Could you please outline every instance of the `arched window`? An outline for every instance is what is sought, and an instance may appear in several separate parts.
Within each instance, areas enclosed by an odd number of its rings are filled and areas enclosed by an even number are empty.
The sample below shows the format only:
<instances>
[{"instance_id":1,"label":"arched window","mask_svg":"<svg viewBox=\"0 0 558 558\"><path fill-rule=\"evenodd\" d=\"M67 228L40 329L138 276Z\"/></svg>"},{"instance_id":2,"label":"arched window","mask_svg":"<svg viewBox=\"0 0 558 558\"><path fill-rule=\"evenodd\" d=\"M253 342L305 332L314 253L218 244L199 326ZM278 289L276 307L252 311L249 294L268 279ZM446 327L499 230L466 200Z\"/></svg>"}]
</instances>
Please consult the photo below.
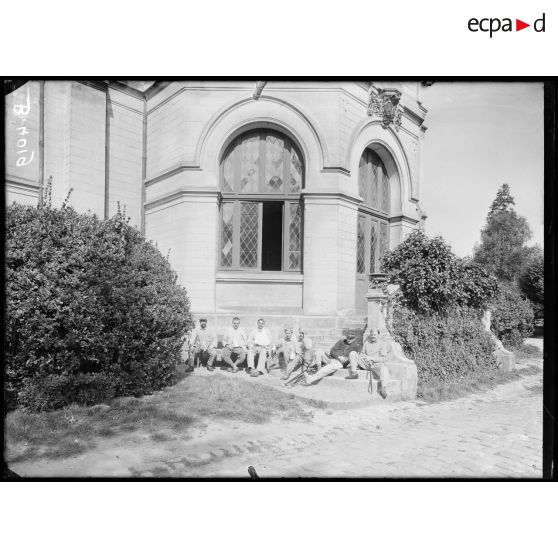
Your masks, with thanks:
<instances>
[{"instance_id":1,"label":"arched window","mask_svg":"<svg viewBox=\"0 0 558 558\"><path fill-rule=\"evenodd\" d=\"M302 263L301 245L302 241L302 209L300 201L300 194L304 181L304 169L300 153L291 140L282 134L271 130L259 130L241 135L233 141L226 151L221 162L221 190L222 194L219 266L224 269L275 271L300 271Z\"/></svg>"},{"instance_id":2,"label":"arched window","mask_svg":"<svg viewBox=\"0 0 558 558\"><path fill-rule=\"evenodd\" d=\"M389 248L390 179L386 168L379 155L371 149L366 149L360 158L358 179L359 193L363 200L359 208L357 235L357 273L366 275L380 271L380 259Z\"/></svg>"}]
</instances>

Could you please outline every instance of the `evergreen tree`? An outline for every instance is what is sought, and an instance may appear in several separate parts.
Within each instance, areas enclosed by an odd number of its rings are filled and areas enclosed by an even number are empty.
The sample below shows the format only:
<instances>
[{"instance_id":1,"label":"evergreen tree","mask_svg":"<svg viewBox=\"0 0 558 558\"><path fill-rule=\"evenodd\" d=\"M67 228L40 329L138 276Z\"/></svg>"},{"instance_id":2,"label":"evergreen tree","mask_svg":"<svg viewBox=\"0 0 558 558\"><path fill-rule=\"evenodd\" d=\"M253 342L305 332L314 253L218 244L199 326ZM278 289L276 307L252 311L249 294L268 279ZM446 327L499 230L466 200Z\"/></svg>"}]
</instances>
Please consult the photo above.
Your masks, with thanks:
<instances>
[{"instance_id":1,"label":"evergreen tree","mask_svg":"<svg viewBox=\"0 0 558 558\"><path fill-rule=\"evenodd\" d=\"M490 209L488 216L489 220L494 214L513 211L512 205L513 207L515 204L514 198L510 195L510 189L508 184L504 183L500 188L497 193L496 197L492 203Z\"/></svg>"},{"instance_id":2,"label":"evergreen tree","mask_svg":"<svg viewBox=\"0 0 558 558\"><path fill-rule=\"evenodd\" d=\"M517 214L514 208L515 202L507 184L502 184L490 208L485 225L481 232L481 243L475 248L474 261L501 280L515 283L533 258L533 253L539 248L526 246L527 241L532 237L532 232L525 218Z\"/></svg>"}]
</instances>

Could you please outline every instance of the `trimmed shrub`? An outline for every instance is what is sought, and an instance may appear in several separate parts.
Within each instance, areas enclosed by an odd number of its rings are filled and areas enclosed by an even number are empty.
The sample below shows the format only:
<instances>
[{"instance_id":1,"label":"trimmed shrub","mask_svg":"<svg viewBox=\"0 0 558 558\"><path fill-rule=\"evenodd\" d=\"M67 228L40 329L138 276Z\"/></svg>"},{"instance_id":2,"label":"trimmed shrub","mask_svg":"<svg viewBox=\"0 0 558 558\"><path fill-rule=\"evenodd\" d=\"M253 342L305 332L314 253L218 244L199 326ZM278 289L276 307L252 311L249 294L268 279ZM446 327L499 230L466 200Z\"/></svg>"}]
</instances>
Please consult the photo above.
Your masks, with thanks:
<instances>
[{"instance_id":1,"label":"trimmed shrub","mask_svg":"<svg viewBox=\"0 0 558 558\"><path fill-rule=\"evenodd\" d=\"M452 312L445 315L439 314L425 315L404 307L395 307L393 318L394 337L401 345L407 357L413 359L417 366L419 387L433 380L458 380L469 376L479 377L489 372L494 372L497 368L497 362L492 354L496 347L491 335L484 330L477 311L462 307L456 307Z\"/></svg>"},{"instance_id":2,"label":"trimmed shrub","mask_svg":"<svg viewBox=\"0 0 558 558\"><path fill-rule=\"evenodd\" d=\"M59 210L46 205L36 208L14 204L6 210L6 373L5 392L9 408L19 405L35 410L57 408L72 403L92 404L117 396L146 394L168 385L180 360L183 339L192 325L186 290L177 284L177 278L169 263L152 244L142 238L140 232L128 225L128 219L121 213L106 221L90 214L82 215L65 205Z\"/></svg>"},{"instance_id":3,"label":"trimmed shrub","mask_svg":"<svg viewBox=\"0 0 558 558\"><path fill-rule=\"evenodd\" d=\"M393 250L385 255L382 261L383 268L388 275L390 282L400 285L404 303L408 307L420 313L434 313L445 312L457 305L469 306L475 308L485 308L498 293L498 285L496 279L491 276L481 267L469 261L457 258L441 237L429 238L421 231L414 231Z\"/></svg>"},{"instance_id":4,"label":"trimmed shrub","mask_svg":"<svg viewBox=\"0 0 558 558\"><path fill-rule=\"evenodd\" d=\"M529 300L523 298L512 285L503 285L500 290L500 294L493 304L491 328L493 332L502 342L507 349L515 349L521 345L526 338L533 334L534 328L534 314L533 307Z\"/></svg>"}]
</instances>

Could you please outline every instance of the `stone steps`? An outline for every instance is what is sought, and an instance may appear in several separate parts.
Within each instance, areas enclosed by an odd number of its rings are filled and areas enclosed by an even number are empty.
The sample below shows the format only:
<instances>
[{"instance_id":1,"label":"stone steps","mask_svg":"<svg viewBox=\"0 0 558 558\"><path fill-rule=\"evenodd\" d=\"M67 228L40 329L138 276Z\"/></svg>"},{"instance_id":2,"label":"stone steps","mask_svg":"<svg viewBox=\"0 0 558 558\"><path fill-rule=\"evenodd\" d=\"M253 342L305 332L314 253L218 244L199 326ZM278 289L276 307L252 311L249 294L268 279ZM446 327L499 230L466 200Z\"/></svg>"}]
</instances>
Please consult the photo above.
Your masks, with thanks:
<instances>
[{"instance_id":1,"label":"stone steps","mask_svg":"<svg viewBox=\"0 0 558 558\"><path fill-rule=\"evenodd\" d=\"M372 393L369 393L369 381L365 379L366 372L360 371L364 375L357 380L344 380L348 370L342 370L335 373L340 375L332 375L324 378L312 386L304 386L298 385L291 388L283 386L284 382L279 377L281 373L279 369L273 369L267 374L261 375L257 378L252 378L243 370L233 374L227 372L223 369L217 368L214 372L209 372L203 368L197 368L195 374L207 376L218 374L237 380L266 385L284 393L292 394L295 398L304 403L318 408L349 409L393 403L401 400L401 381L397 379L390 380L386 386L388 397L384 400L377 392L377 380L372 381Z\"/></svg>"}]
</instances>

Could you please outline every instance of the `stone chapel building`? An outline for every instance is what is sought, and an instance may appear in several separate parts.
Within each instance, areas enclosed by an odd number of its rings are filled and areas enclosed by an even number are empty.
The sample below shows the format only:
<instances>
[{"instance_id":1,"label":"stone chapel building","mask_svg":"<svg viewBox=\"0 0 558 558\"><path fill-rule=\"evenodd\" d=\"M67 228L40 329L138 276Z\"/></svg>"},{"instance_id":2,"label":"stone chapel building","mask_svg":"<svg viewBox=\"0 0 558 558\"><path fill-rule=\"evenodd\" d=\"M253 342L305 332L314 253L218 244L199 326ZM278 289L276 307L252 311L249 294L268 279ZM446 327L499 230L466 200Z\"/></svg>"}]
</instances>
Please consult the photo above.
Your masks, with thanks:
<instances>
[{"instance_id":1,"label":"stone chapel building","mask_svg":"<svg viewBox=\"0 0 558 558\"><path fill-rule=\"evenodd\" d=\"M369 273L378 272L383 252L397 245L412 230L422 226L426 217L420 206L421 148L426 110L421 103L421 83L414 82L340 81L226 81L28 81L6 97L6 202L36 203L49 176L53 177L53 202L61 203L73 187L70 203L79 211L92 211L107 218L116 213L118 201L136 226L166 254L190 297L193 313L215 318L253 309L259 313L338 317L363 314Z\"/></svg>"}]
</instances>

